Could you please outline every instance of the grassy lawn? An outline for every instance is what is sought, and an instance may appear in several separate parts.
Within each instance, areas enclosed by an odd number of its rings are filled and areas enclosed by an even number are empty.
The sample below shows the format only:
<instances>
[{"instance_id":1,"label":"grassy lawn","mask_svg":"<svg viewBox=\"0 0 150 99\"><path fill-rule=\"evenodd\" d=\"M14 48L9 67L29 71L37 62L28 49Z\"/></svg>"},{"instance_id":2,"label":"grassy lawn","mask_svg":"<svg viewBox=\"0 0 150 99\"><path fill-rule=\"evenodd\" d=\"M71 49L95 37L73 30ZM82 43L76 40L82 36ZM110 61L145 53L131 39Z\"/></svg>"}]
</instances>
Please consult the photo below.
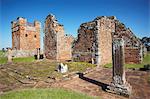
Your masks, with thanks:
<instances>
[{"instance_id":1,"label":"grassy lawn","mask_svg":"<svg viewBox=\"0 0 150 99\"><path fill-rule=\"evenodd\" d=\"M65 63L68 65L69 69L69 71L76 71L83 72L88 68L93 68L97 66L94 64L92 64L84 62L67 62L69 63Z\"/></svg>"},{"instance_id":2,"label":"grassy lawn","mask_svg":"<svg viewBox=\"0 0 150 99\"><path fill-rule=\"evenodd\" d=\"M27 62L34 62L35 60L35 58L33 57L23 57L21 58L13 58L13 62L15 63L22 62L22 63ZM0 57L0 64L6 64L7 62L7 57Z\"/></svg>"},{"instance_id":3,"label":"grassy lawn","mask_svg":"<svg viewBox=\"0 0 150 99\"><path fill-rule=\"evenodd\" d=\"M33 57L23 57L21 58L13 58L13 62L15 63L20 62L24 63L27 62L34 62L35 60L35 58ZM6 64L7 62L6 52L2 52L0 49L0 64Z\"/></svg>"},{"instance_id":4,"label":"grassy lawn","mask_svg":"<svg viewBox=\"0 0 150 99\"><path fill-rule=\"evenodd\" d=\"M23 57L21 58L13 58L13 62L17 63L18 62L34 62L35 60L35 58L33 57Z\"/></svg>"},{"instance_id":5,"label":"grassy lawn","mask_svg":"<svg viewBox=\"0 0 150 99\"><path fill-rule=\"evenodd\" d=\"M14 91L8 92L0 96L0 99L98 99L98 97L92 97L85 94L79 93L73 91L62 89L54 88L50 88L52 89L26 89L18 91Z\"/></svg>"},{"instance_id":6,"label":"grassy lawn","mask_svg":"<svg viewBox=\"0 0 150 99\"><path fill-rule=\"evenodd\" d=\"M143 65L150 64L150 52L148 52L148 53L144 58L142 63L140 64L125 64L125 67L128 68L143 68L145 66ZM108 68L112 68L112 63L111 63L104 65L104 67Z\"/></svg>"},{"instance_id":7,"label":"grassy lawn","mask_svg":"<svg viewBox=\"0 0 150 99\"><path fill-rule=\"evenodd\" d=\"M7 53L0 50L0 64L4 64L7 63L7 57L4 55Z\"/></svg>"},{"instance_id":8,"label":"grassy lawn","mask_svg":"<svg viewBox=\"0 0 150 99\"><path fill-rule=\"evenodd\" d=\"M11 75L20 80L22 80L26 79L27 76L31 78L36 78L34 79L45 81L49 80L49 78L53 78L60 79L63 77L63 74L56 71L58 64L58 63L54 61L54 62L47 60L42 60L44 61L30 62L23 62L25 63L19 62L12 64L7 65L6 68L9 68L7 69L7 73L11 74ZM68 63L64 63L68 65L69 72L67 72L67 73L75 71L83 72L86 71L87 68L94 68L96 65L91 64L82 62L69 62L71 63L66 62ZM0 70L0 83L6 85L4 84L9 85L13 83L17 83L16 79L15 81L14 79L4 72ZM11 72L12 69L15 72L19 73L20 75L21 73L21 76Z\"/></svg>"},{"instance_id":9,"label":"grassy lawn","mask_svg":"<svg viewBox=\"0 0 150 99\"><path fill-rule=\"evenodd\" d=\"M0 64L6 64L7 62L7 57L0 57Z\"/></svg>"}]
</instances>

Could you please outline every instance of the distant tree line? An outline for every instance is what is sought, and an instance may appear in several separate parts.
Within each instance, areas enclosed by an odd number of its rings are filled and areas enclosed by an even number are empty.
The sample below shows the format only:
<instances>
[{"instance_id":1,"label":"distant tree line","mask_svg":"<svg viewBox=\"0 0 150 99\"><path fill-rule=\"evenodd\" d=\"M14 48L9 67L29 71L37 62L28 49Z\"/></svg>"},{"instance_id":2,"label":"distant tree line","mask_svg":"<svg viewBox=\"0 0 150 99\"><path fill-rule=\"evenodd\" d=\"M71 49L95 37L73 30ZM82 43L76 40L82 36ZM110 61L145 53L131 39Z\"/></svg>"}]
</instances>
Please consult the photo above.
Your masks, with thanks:
<instances>
[{"instance_id":1,"label":"distant tree line","mask_svg":"<svg viewBox=\"0 0 150 99\"><path fill-rule=\"evenodd\" d=\"M141 40L142 44L143 43L147 49L147 51L150 51L150 37L143 37Z\"/></svg>"}]
</instances>

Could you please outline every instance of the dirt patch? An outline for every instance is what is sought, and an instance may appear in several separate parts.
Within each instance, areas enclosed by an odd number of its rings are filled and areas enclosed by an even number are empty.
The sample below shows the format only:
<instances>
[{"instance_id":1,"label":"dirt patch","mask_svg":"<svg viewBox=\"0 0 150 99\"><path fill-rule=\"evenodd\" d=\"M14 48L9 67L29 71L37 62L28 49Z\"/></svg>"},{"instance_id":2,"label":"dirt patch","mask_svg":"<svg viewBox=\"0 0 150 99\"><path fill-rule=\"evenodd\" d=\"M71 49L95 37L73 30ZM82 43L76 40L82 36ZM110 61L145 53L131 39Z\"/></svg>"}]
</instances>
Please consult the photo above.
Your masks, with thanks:
<instances>
[{"instance_id":1,"label":"dirt patch","mask_svg":"<svg viewBox=\"0 0 150 99\"><path fill-rule=\"evenodd\" d=\"M72 80L64 82L61 82L59 86L61 86L65 88L80 92L88 94L94 96L99 96L103 98L101 99L128 99L125 97L110 93L107 92L102 88L111 83L112 77L111 69L104 68L100 68L95 71L83 76L85 78L76 78ZM150 85L147 81L148 77L149 74L150 76L150 72L138 71L127 70L126 76L127 80L131 85L133 89L132 94L129 98L128 96L129 99L148 99L150 96Z\"/></svg>"}]
</instances>

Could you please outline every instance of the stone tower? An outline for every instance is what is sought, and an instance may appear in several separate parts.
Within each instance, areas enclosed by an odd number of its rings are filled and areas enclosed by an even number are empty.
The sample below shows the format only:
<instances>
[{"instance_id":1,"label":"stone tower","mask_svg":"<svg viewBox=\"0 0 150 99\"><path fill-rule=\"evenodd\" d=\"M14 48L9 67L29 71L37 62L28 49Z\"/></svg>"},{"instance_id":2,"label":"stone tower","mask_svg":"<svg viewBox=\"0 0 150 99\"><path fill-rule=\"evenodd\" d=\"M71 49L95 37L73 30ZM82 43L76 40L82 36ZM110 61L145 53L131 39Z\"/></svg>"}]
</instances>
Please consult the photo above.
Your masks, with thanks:
<instances>
[{"instance_id":1,"label":"stone tower","mask_svg":"<svg viewBox=\"0 0 150 99\"><path fill-rule=\"evenodd\" d=\"M65 35L64 30L64 29L63 25L59 24L56 19L54 15L50 14L49 14L46 19L45 22L45 26L44 33L45 31L44 44L44 52L47 59L56 60L71 60L72 56L71 51L71 44L73 40L73 38L74 37Z\"/></svg>"},{"instance_id":2,"label":"stone tower","mask_svg":"<svg viewBox=\"0 0 150 99\"><path fill-rule=\"evenodd\" d=\"M20 17L18 17L16 21L12 21L11 24L12 22L12 49L21 50L35 50L36 48L40 48L40 26L41 28L40 22L36 21L33 22L35 23L31 23L27 22L27 19Z\"/></svg>"}]
</instances>

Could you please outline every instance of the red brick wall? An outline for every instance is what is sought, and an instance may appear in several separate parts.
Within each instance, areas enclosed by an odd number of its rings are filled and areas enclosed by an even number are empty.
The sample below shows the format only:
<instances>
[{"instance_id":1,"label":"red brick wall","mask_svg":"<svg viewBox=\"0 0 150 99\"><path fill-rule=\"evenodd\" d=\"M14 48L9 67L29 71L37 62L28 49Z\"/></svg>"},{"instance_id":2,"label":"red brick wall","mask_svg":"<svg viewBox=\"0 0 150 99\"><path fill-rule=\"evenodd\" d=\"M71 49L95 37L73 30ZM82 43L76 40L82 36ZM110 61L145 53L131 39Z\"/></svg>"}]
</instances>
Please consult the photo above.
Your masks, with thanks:
<instances>
[{"instance_id":1,"label":"red brick wall","mask_svg":"<svg viewBox=\"0 0 150 99\"><path fill-rule=\"evenodd\" d=\"M127 48L126 46L125 51L125 63L141 63L140 49L138 48Z\"/></svg>"}]
</instances>

